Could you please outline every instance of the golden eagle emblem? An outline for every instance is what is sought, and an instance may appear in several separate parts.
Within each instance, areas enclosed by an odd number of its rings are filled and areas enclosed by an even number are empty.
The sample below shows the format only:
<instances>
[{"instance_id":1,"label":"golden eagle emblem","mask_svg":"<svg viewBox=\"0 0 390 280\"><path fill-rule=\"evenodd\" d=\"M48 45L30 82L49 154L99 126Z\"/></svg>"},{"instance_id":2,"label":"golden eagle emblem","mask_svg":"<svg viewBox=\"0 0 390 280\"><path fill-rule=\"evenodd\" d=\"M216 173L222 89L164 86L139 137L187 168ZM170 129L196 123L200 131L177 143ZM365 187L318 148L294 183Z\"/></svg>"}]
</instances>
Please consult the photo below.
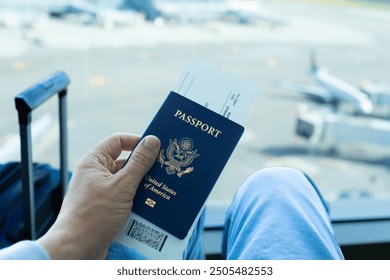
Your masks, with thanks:
<instances>
[{"instance_id":1,"label":"golden eagle emblem","mask_svg":"<svg viewBox=\"0 0 390 280\"><path fill-rule=\"evenodd\" d=\"M183 138L178 143L177 139L169 140L169 145L166 151L163 149L161 149L157 160L161 165L162 169L165 165L167 174L171 175L176 173L178 177L180 177L193 171L195 167L186 167L191 164L196 157L200 156L197 152L197 150L193 150L194 145L192 140L189 138ZM183 171L182 168L186 168Z\"/></svg>"}]
</instances>

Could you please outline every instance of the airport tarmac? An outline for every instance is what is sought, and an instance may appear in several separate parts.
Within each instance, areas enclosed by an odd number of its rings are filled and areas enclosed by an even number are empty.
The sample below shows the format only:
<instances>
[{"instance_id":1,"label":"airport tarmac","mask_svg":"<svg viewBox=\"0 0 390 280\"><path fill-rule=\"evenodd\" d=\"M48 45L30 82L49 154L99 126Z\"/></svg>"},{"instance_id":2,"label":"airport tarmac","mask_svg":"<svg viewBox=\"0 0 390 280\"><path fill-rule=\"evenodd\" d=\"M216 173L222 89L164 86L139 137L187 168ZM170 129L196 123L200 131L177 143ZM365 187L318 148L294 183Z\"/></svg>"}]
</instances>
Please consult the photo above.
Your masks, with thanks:
<instances>
[{"instance_id":1,"label":"airport tarmac","mask_svg":"<svg viewBox=\"0 0 390 280\"><path fill-rule=\"evenodd\" d=\"M370 147L353 143L340 144L337 154L329 154L321 149L317 150L294 133L296 111L303 104L316 108L298 95L279 88L277 82L283 80L311 81L308 75L310 50L315 49L319 65L327 67L337 76L357 86L365 79L389 83L390 57L388 53L390 42L390 10L372 10L364 8L338 7L282 2L275 2L267 8L274 15L287 21L286 25L271 27L266 24L251 26L215 22L201 25L162 26L158 28L150 24L143 24L111 30L66 23L61 21L52 21L47 25L22 34L16 30L0 29L0 89L0 147L17 134L17 116L13 101L13 96L38 79L56 70L64 70L71 78L68 100L69 138L69 168L74 169L77 160L103 138L115 132L128 132L142 134L191 57L197 57L227 70L257 81L262 88L246 122L246 132L221 176L210 197L210 202L229 201L237 188L251 173L261 168L273 166L288 166L301 169L311 176L328 200L355 196L390 197L390 141L388 147ZM34 160L48 162L57 166L57 127L54 120L34 144ZM34 121L47 113L56 118L56 100L52 100L34 114ZM6 160L18 159L19 155L16 150Z\"/></svg>"}]
</instances>

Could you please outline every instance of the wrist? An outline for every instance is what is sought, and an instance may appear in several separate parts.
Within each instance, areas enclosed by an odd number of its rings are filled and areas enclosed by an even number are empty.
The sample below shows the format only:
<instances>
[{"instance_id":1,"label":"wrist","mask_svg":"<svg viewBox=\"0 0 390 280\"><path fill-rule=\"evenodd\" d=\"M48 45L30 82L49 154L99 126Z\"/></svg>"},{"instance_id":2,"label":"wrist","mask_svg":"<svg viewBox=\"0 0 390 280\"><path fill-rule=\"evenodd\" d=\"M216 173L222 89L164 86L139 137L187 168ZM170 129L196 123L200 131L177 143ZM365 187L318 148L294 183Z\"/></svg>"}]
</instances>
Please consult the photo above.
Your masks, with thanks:
<instances>
[{"instance_id":1,"label":"wrist","mask_svg":"<svg viewBox=\"0 0 390 280\"><path fill-rule=\"evenodd\" d=\"M66 229L70 229L74 227L67 227L61 226L57 227L54 225L46 234L36 241L47 251L47 252L53 260L73 260L104 259L109 245L95 244L93 238L86 233L78 232L70 232Z\"/></svg>"}]
</instances>

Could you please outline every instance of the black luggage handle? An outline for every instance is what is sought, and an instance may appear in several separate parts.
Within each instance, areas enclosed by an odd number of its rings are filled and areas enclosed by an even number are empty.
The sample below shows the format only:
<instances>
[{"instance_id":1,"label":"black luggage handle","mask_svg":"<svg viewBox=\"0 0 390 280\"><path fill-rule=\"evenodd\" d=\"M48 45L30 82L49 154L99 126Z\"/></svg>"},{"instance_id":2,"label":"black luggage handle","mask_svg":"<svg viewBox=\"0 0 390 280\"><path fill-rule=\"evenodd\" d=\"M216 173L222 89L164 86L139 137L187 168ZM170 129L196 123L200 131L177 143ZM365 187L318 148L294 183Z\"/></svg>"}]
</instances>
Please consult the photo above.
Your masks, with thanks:
<instances>
[{"instance_id":1,"label":"black luggage handle","mask_svg":"<svg viewBox=\"0 0 390 280\"><path fill-rule=\"evenodd\" d=\"M60 180L62 195L64 197L66 190L68 181L67 142L67 118L66 114L67 110L66 102L67 88L70 82L69 77L62 71L56 72L41 80L19 94L15 98L15 103L18 114L20 130L21 152L21 162L22 170L21 174L23 187L24 221L26 238L36 240L35 209L33 174L32 148L31 129L31 112L58 92L59 102L60 141Z\"/></svg>"}]
</instances>

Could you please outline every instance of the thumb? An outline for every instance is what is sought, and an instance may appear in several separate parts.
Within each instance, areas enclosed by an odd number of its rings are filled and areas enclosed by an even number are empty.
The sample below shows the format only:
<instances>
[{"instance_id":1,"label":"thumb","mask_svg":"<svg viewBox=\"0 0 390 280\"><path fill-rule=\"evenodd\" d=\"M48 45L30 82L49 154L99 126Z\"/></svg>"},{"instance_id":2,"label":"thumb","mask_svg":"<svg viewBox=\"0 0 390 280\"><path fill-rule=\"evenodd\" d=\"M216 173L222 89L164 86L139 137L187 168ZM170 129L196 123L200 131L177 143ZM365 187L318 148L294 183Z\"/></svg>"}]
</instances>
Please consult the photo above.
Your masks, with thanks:
<instances>
[{"instance_id":1,"label":"thumb","mask_svg":"<svg viewBox=\"0 0 390 280\"><path fill-rule=\"evenodd\" d=\"M138 186L139 183L155 162L160 148L160 140L155 136L150 135L143 138L136 147L131 154L129 159L127 163L124 167L120 172L124 173L127 178L128 182L132 185Z\"/></svg>"}]
</instances>

